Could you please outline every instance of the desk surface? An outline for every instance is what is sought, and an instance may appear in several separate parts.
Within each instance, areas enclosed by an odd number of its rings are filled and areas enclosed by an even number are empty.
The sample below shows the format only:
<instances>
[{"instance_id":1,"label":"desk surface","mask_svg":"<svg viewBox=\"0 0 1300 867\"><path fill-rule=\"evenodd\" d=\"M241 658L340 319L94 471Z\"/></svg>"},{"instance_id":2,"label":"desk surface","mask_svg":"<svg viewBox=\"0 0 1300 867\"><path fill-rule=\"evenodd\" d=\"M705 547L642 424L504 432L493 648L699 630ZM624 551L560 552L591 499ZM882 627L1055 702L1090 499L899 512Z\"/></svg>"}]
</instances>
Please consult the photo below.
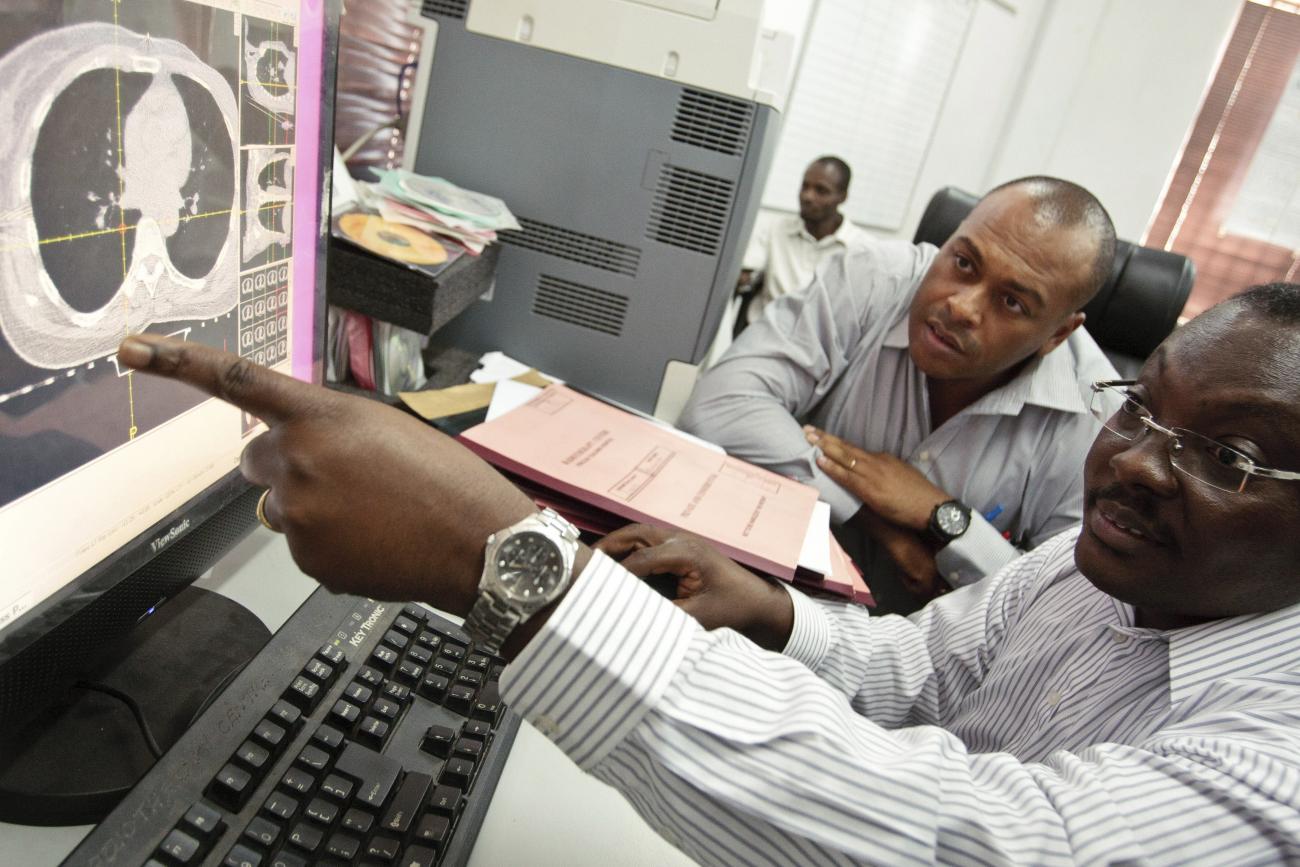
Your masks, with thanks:
<instances>
[{"instance_id":1,"label":"desk surface","mask_svg":"<svg viewBox=\"0 0 1300 867\"><path fill-rule=\"evenodd\" d=\"M554 745L525 722L520 728L469 861L469 867L493 867L504 864L575 867L616 864L632 867L683 867L695 863L657 836L615 791L579 771ZM318 585L295 567L283 538L260 528L219 563L198 585L224 594L249 608L273 630L278 629ZM58 864L77 844L91 827L39 828L0 823L0 867Z\"/></svg>"}]
</instances>

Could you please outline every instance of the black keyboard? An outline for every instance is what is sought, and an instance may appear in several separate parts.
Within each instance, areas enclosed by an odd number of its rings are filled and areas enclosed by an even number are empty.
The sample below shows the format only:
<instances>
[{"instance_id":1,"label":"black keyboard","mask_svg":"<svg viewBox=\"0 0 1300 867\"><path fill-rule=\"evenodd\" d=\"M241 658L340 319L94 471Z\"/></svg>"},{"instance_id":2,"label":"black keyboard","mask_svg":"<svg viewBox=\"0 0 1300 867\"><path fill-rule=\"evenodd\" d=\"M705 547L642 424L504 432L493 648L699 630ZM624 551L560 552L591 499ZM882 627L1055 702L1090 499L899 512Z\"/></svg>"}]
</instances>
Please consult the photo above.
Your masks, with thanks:
<instances>
[{"instance_id":1,"label":"black keyboard","mask_svg":"<svg viewBox=\"0 0 1300 867\"><path fill-rule=\"evenodd\" d=\"M65 864L292 866L334 863L401 865L463 864L467 859L518 726L518 717L503 711L497 686L501 660L477 652L462 629L418 606L386 603L317 591L103 822L86 837Z\"/></svg>"}]
</instances>

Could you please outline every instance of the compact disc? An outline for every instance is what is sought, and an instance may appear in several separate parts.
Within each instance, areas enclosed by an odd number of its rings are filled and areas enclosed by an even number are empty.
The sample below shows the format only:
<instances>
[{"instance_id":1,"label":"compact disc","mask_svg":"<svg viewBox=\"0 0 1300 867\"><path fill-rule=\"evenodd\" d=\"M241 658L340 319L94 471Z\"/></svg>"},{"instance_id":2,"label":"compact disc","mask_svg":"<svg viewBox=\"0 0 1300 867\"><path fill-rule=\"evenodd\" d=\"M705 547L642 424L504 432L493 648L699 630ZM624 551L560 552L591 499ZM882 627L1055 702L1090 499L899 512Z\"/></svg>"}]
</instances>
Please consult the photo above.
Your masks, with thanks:
<instances>
[{"instance_id":1,"label":"compact disc","mask_svg":"<svg viewBox=\"0 0 1300 867\"><path fill-rule=\"evenodd\" d=\"M436 265L446 261L449 255L442 245L416 228L389 221L374 215L351 213L343 216L339 221L340 228L346 237L374 253L400 261L418 265Z\"/></svg>"},{"instance_id":2,"label":"compact disc","mask_svg":"<svg viewBox=\"0 0 1300 867\"><path fill-rule=\"evenodd\" d=\"M495 220L501 218L502 208L498 200L463 189L442 179L408 174L400 179L399 186L408 195L438 208L476 221Z\"/></svg>"}]
</instances>

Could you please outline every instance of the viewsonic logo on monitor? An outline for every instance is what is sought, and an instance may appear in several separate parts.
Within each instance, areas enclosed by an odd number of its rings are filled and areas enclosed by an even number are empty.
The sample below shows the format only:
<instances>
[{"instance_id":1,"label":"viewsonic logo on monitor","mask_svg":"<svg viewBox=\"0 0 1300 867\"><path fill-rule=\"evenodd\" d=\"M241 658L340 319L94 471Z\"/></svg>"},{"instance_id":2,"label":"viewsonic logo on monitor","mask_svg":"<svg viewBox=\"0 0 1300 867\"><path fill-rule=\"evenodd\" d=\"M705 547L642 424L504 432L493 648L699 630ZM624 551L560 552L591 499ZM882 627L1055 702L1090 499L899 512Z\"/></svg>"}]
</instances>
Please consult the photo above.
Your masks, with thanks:
<instances>
[{"instance_id":1,"label":"viewsonic logo on monitor","mask_svg":"<svg viewBox=\"0 0 1300 867\"><path fill-rule=\"evenodd\" d=\"M156 553L164 547L174 541L187 531L190 527L191 523L189 518L185 518L179 523L157 538L151 541L150 545L152 553Z\"/></svg>"}]
</instances>

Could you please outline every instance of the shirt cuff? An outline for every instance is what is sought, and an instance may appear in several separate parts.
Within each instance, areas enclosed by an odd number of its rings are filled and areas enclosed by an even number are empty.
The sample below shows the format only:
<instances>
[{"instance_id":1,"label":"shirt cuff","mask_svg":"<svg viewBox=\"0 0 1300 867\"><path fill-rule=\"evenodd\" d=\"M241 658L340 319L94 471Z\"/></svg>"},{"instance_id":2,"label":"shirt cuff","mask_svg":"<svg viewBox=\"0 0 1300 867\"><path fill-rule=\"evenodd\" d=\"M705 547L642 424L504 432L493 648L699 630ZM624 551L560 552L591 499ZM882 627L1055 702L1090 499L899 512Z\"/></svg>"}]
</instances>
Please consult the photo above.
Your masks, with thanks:
<instances>
[{"instance_id":1,"label":"shirt cuff","mask_svg":"<svg viewBox=\"0 0 1300 867\"><path fill-rule=\"evenodd\" d=\"M830 625L821 608L812 599L783 581L782 585L790 595L793 607L793 629L782 653L815 671L824 658L830 647Z\"/></svg>"},{"instance_id":2,"label":"shirt cuff","mask_svg":"<svg viewBox=\"0 0 1300 867\"><path fill-rule=\"evenodd\" d=\"M1018 557L1021 553L990 523L983 516L972 511L970 527L960 537L939 550L936 556L936 566L941 575L955 588L977 582Z\"/></svg>"},{"instance_id":3,"label":"shirt cuff","mask_svg":"<svg viewBox=\"0 0 1300 867\"><path fill-rule=\"evenodd\" d=\"M501 695L512 708L565 751L580 768L589 769L609 753L635 727L660 698L682 660L693 634L701 629L698 623L598 550L545 624L504 672L500 678Z\"/></svg>"},{"instance_id":4,"label":"shirt cuff","mask_svg":"<svg viewBox=\"0 0 1300 867\"><path fill-rule=\"evenodd\" d=\"M813 475L809 483L818 489L820 498L831 506L831 521L842 526L855 516L862 506L861 502L816 465L816 451L808 457L812 465Z\"/></svg>"}]
</instances>

